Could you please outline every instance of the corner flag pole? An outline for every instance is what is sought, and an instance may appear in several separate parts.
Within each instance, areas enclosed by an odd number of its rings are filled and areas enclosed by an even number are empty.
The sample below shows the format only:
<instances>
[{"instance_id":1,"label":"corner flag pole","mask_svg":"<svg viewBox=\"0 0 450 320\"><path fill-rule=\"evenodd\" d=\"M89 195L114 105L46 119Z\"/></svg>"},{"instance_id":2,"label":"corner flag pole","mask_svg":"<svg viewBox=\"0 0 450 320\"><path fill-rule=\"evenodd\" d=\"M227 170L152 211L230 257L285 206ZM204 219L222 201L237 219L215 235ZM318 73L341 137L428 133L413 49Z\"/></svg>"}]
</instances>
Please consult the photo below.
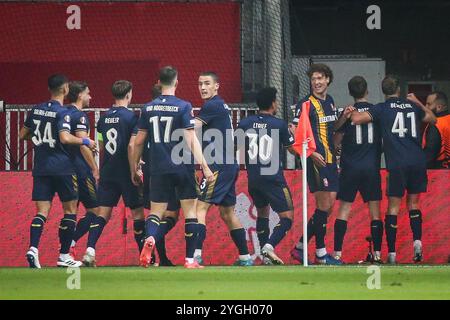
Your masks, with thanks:
<instances>
[{"instance_id":1,"label":"corner flag pole","mask_svg":"<svg viewBox=\"0 0 450 320\"><path fill-rule=\"evenodd\" d=\"M307 213L307 159L308 139L303 140L302 149L302 188L303 202L302 200L303 206L303 264L306 268L308 265L308 246L307 223L308 220Z\"/></svg>"}]
</instances>

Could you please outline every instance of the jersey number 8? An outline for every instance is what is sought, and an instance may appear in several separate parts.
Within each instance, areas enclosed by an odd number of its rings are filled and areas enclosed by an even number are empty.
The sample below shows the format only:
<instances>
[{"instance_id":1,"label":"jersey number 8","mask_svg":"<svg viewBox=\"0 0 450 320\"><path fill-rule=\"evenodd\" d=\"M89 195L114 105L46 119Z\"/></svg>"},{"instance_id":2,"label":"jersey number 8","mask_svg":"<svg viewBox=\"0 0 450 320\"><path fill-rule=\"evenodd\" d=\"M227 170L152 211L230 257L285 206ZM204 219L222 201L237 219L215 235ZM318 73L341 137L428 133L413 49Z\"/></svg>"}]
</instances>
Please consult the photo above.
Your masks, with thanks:
<instances>
[{"instance_id":1,"label":"jersey number 8","mask_svg":"<svg viewBox=\"0 0 450 320\"><path fill-rule=\"evenodd\" d=\"M105 149L107 150L109 154L113 155L116 153L117 149L117 140L118 134L116 129L114 128L110 128L106 133L107 142L105 145Z\"/></svg>"}]
</instances>

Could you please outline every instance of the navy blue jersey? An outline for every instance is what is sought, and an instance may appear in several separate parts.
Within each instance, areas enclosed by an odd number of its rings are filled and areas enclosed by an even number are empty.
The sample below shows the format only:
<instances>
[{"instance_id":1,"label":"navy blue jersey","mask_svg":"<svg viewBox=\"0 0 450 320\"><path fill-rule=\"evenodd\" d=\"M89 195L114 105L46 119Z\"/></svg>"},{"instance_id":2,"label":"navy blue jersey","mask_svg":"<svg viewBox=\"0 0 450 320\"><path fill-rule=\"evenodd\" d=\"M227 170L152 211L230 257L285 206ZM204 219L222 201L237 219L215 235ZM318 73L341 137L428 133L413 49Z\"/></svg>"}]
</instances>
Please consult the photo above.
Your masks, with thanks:
<instances>
[{"instance_id":1,"label":"navy blue jersey","mask_svg":"<svg viewBox=\"0 0 450 320\"><path fill-rule=\"evenodd\" d=\"M104 149L104 155L100 170L101 180L123 180L130 179L130 171L128 157L128 145L132 135L136 135L137 131L137 126L138 116L132 111L124 107L117 107L113 106L101 116L97 124L97 131L102 134Z\"/></svg>"},{"instance_id":2,"label":"navy blue jersey","mask_svg":"<svg viewBox=\"0 0 450 320\"><path fill-rule=\"evenodd\" d=\"M309 100L311 104L309 116L312 130L317 147L316 152L320 153L324 158L326 163L330 164L335 162L333 139L334 129L334 123L337 119L337 109L334 104L334 100L331 96L327 95L325 100L319 99L312 95L308 95L296 104L295 116L293 122L297 126L302 110L302 105L304 102Z\"/></svg>"},{"instance_id":3,"label":"navy blue jersey","mask_svg":"<svg viewBox=\"0 0 450 320\"><path fill-rule=\"evenodd\" d=\"M262 114L253 115L243 119L240 122L238 128L243 130L245 134L245 158L248 176L249 181L257 180L261 178L271 180L284 181L282 162L282 157L283 147L287 147L294 144L294 139L290 133L286 122L271 115ZM237 136L242 134L242 131L237 131Z\"/></svg>"},{"instance_id":4,"label":"navy blue jersey","mask_svg":"<svg viewBox=\"0 0 450 320\"><path fill-rule=\"evenodd\" d=\"M381 158L381 132L378 123L371 123L359 125L353 125L349 119L341 128L339 131L344 133L344 137L342 143L342 154L340 164L342 168L366 168L369 170L379 170ZM370 103L366 102L359 102L354 104L354 106L358 112L370 111L374 106Z\"/></svg>"},{"instance_id":5,"label":"navy blue jersey","mask_svg":"<svg viewBox=\"0 0 450 320\"><path fill-rule=\"evenodd\" d=\"M70 116L71 122L71 133L76 136L76 132L83 131L89 134L90 128L89 120L87 114L76 107L76 106L70 105L66 106L66 107ZM80 146L72 145L67 147L72 157L75 167L76 174L81 178L89 177L92 171L88 164L84 158L80 150Z\"/></svg>"},{"instance_id":6,"label":"navy blue jersey","mask_svg":"<svg viewBox=\"0 0 450 320\"><path fill-rule=\"evenodd\" d=\"M399 98L390 98L383 103L379 103L369 110L372 120L380 124L383 141L383 148L385 153L387 169L399 168L411 165L425 166L426 161L424 153L421 147L420 134L420 128L421 122L426 113L419 107L413 103L405 99Z\"/></svg>"},{"instance_id":7,"label":"navy blue jersey","mask_svg":"<svg viewBox=\"0 0 450 320\"><path fill-rule=\"evenodd\" d=\"M216 95L212 98L206 101L196 118L203 122L203 148L205 158L212 171L215 171L237 166L233 145L234 141L233 126L229 107L225 103L223 99ZM215 140L220 139L219 142ZM217 147L221 145L221 148Z\"/></svg>"},{"instance_id":8,"label":"navy blue jersey","mask_svg":"<svg viewBox=\"0 0 450 320\"><path fill-rule=\"evenodd\" d=\"M59 131L66 131L70 133L71 129L70 115L67 114L67 109L62 106L59 102L51 100L51 101L40 104L34 107L29 114L24 124L24 126L30 130L32 134L32 141L34 145L34 157L33 176L71 175L75 173L71 157L66 147L60 142L59 135Z\"/></svg>"},{"instance_id":9,"label":"navy blue jersey","mask_svg":"<svg viewBox=\"0 0 450 320\"><path fill-rule=\"evenodd\" d=\"M192 108L191 104L174 96L162 95L144 106L139 121L139 130L147 131L151 152L149 152L150 171L151 175L155 175L184 172L187 168L189 170L194 170L192 155L177 154L178 158L176 163L172 157L172 151L183 139L183 129L193 129L195 124ZM188 161L180 161L184 159Z\"/></svg>"}]
</instances>

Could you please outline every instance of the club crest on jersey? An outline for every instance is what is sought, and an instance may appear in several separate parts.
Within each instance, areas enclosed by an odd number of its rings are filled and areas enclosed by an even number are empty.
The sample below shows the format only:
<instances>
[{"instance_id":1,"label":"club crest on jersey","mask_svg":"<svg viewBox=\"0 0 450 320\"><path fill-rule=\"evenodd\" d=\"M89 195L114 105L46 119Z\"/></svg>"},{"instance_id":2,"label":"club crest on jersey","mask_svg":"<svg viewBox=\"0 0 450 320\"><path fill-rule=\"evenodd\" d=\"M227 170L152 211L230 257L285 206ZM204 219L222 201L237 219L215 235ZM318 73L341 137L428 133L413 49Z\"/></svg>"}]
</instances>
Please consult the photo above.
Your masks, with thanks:
<instances>
[{"instance_id":1,"label":"club crest on jersey","mask_svg":"<svg viewBox=\"0 0 450 320\"><path fill-rule=\"evenodd\" d=\"M85 124L86 122L86 118L85 117L81 117L80 119L80 123Z\"/></svg>"},{"instance_id":2,"label":"club crest on jersey","mask_svg":"<svg viewBox=\"0 0 450 320\"><path fill-rule=\"evenodd\" d=\"M70 122L70 116L69 115L65 115L64 118L64 119L66 122Z\"/></svg>"},{"instance_id":3,"label":"club crest on jersey","mask_svg":"<svg viewBox=\"0 0 450 320\"><path fill-rule=\"evenodd\" d=\"M329 179L325 178L323 180L323 185L326 187L330 186L329 185L328 180Z\"/></svg>"}]
</instances>

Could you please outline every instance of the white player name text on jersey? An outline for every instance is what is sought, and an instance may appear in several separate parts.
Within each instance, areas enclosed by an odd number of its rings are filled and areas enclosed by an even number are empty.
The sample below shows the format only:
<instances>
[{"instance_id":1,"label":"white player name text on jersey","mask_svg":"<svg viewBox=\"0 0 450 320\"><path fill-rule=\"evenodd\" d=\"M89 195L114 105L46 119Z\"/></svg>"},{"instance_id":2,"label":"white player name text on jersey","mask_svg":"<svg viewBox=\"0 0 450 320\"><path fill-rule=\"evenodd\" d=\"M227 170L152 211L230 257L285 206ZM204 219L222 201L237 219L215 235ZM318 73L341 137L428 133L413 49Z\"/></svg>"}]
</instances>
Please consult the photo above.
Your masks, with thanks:
<instances>
[{"instance_id":1,"label":"white player name text on jersey","mask_svg":"<svg viewBox=\"0 0 450 320\"><path fill-rule=\"evenodd\" d=\"M331 115L327 116L319 118L319 122L322 123L330 122L334 121L338 120L337 119L336 115Z\"/></svg>"},{"instance_id":2,"label":"white player name text on jersey","mask_svg":"<svg viewBox=\"0 0 450 320\"><path fill-rule=\"evenodd\" d=\"M148 111L162 111L173 112L177 112L179 111L179 107L177 106L173 106L167 105L169 106L161 105L152 105L154 106L149 106L145 109Z\"/></svg>"},{"instance_id":3,"label":"white player name text on jersey","mask_svg":"<svg viewBox=\"0 0 450 320\"><path fill-rule=\"evenodd\" d=\"M56 118L56 112L52 111L47 111L39 109L35 109L34 112L35 115L43 116L47 117Z\"/></svg>"},{"instance_id":4,"label":"white player name text on jersey","mask_svg":"<svg viewBox=\"0 0 450 320\"><path fill-rule=\"evenodd\" d=\"M413 108L411 104L408 103L404 104L391 103L390 106L391 108L395 108L404 109Z\"/></svg>"},{"instance_id":5,"label":"white player name text on jersey","mask_svg":"<svg viewBox=\"0 0 450 320\"><path fill-rule=\"evenodd\" d=\"M253 126L254 129L265 129L267 128L267 124L263 123L254 123Z\"/></svg>"},{"instance_id":6,"label":"white player name text on jersey","mask_svg":"<svg viewBox=\"0 0 450 320\"><path fill-rule=\"evenodd\" d=\"M121 118L116 117L114 118L106 118L105 121L106 124L112 124L119 123L119 119Z\"/></svg>"}]
</instances>

